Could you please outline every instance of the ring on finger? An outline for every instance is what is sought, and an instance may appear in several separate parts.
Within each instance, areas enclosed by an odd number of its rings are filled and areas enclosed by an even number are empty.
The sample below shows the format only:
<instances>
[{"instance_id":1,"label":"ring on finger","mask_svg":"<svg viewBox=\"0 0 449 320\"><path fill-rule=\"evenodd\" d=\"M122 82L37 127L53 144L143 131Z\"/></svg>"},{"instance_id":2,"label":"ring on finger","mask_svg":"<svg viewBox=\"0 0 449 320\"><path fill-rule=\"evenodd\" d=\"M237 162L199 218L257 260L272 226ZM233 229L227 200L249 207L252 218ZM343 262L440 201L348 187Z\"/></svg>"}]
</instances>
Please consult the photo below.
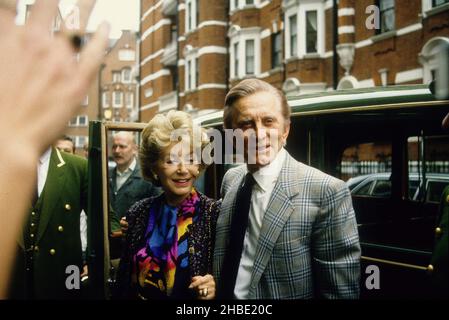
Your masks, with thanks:
<instances>
[{"instance_id":1,"label":"ring on finger","mask_svg":"<svg viewBox=\"0 0 449 320\"><path fill-rule=\"evenodd\" d=\"M70 35L69 36L69 40L74 50L74 51L79 52L82 48L84 41L83 36L79 34L75 33L74 33Z\"/></svg>"},{"instance_id":2,"label":"ring on finger","mask_svg":"<svg viewBox=\"0 0 449 320\"><path fill-rule=\"evenodd\" d=\"M203 291L203 296L206 297L207 297L208 293L208 288L206 287Z\"/></svg>"}]
</instances>

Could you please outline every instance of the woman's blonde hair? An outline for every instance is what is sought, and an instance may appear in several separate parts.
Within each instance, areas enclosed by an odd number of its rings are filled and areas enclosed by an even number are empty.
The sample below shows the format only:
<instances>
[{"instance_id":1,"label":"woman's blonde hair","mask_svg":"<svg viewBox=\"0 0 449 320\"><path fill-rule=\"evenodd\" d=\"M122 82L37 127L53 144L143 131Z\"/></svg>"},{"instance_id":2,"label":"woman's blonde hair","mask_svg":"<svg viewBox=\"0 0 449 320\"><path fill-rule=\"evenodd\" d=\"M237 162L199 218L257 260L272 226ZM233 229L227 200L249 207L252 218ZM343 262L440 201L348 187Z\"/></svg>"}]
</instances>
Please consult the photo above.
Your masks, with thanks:
<instances>
[{"instance_id":1,"label":"woman's blonde hair","mask_svg":"<svg viewBox=\"0 0 449 320\"><path fill-rule=\"evenodd\" d=\"M187 112L171 110L166 115L158 114L151 120L142 132L140 148L139 149L139 159L142 171L142 174L145 179L157 184L159 183L155 178L152 170L160 158L163 149L187 136L193 144L194 148L201 148L201 153L210 142L204 129L193 123L191 116ZM200 171L203 171L207 166L200 158L199 161Z\"/></svg>"}]
</instances>

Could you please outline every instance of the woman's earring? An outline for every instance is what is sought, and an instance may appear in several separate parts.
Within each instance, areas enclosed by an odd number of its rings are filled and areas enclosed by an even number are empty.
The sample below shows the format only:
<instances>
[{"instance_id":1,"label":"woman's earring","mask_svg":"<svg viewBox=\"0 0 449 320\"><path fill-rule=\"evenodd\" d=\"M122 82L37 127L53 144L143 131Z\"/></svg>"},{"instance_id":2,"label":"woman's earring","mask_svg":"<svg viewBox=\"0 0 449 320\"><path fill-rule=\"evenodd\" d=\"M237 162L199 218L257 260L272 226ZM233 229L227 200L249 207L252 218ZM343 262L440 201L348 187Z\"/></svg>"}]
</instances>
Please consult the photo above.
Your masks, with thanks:
<instances>
[{"instance_id":1,"label":"woman's earring","mask_svg":"<svg viewBox=\"0 0 449 320\"><path fill-rule=\"evenodd\" d=\"M153 176L156 181L160 180L159 179L159 178L157 174L153 174L155 175Z\"/></svg>"}]
</instances>

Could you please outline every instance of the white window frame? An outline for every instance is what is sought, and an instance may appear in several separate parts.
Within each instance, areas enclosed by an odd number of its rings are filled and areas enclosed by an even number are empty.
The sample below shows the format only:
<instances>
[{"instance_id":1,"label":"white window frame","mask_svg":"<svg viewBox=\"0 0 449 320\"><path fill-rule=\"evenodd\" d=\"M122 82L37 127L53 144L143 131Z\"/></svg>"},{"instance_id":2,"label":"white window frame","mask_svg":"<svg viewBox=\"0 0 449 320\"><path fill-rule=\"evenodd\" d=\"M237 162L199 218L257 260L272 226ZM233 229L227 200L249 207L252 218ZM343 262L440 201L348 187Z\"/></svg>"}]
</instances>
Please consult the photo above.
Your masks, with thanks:
<instances>
[{"instance_id":1,"label":"white window frame","mask_svg":"<svg viewBox=\"0 0 449 320\"><path fill-rule=\"evenodd\" d=\"M123 49L119 50L118 55L119 61L135 61L136 59L136 54L135 50L130 48L125 48L127 49Z\"/></svg>"},{"instance_id":2,"label":"white window frame","mask_svg":"<svg viewBox=\"0 0 449 320\"><path fill-rule=\"evenodd\" d=\"M75 148L83 148L85 143L87 142L87 138L89 137L86 136L76 136L75 139Z\"/></svg>"},{"instance_id":3,"label":"white window frame","mask_svg":"<svg viewBox=\"0 0 449 320\"><path fill-rule=\"evenodd\" d=\"M87 127L89 123L88 122L88 115L79 115L75 117L71 118L68 124L69 127ZM81 119L85 119L84 122L84 124L81 124Z\"/></svg>"},{"instance_id":4,"label":"white window frame","mask_svg":"<svg viewBox=\"0 0 449 320\"><path fill-rule=\"evenodd\" d=\"M196 29L198 25L197 17L196 13L199 0L186 0L185 5L185 33L188 33ZM189 15L191 18L191 28L189 25ZM189 10L189 4L190 6L190 13Z\"/></svg>"},{"instance_id":5,"label":"white window frame","mask_svg":"<svg viewBox=\"0 0 449 320\"><path fill-rule=\"evenodd\" d=\"M112 94L112 102L113 108L121 108L123 105L123 92L121 91L113 91ZM116 101L116 97L117 93L120 97L120 101L117 105Z\"/></svg>"},{"instance_id":6,"label":"white window frame","mask_svg":"<svg viewBox=\"0 0 449 320\"><path fill-rule=\"evenodd\" d=\"M253 4L246 4L246 0L237 0L238 5L237 6L236 8L235 3L236 0L230 0L230 10L231 12L247 8L251 8L258 7L260 4L260 0L253 0Z\"/></svg>"},{"instance_id":7,"label":"white window frame","mask_svg":"<svg viewBox=\"0 0 449 320\"><path fill-rule=\"evenodd\" d=\"M104 108L108 108L110 104L109 103L110 100L108 99L110 98L109 95L109 91L103 91L102 94L102 107Z\"/></svg>"},{"instance_id":8,"label":"white window frame","mask_svg":"<svg viewBox=\"0 0 449 320\"><path fill-rule=\"evenodd\" d=\"M438 11L447 9L449 7L449 3L444 4L436 7L432 7L432 0L422 0L422 12L424 15L425 17L427 12L435 10Z\"/></svg>"},{"instance_id":9,"label":"white window frame","mask_svg":"<svg viewBox=\"0 0 449 320\"><path fill-rule=\"evenodd\" d=\"M125 98L125 102L126 106L128 109L132 109L134 104L134 93L132 92L127 92ZM129 96L129 101L128 99Z\"/></svg>"},{"instance_id":10,"label":"white window frame","mask_svg":"<svg viewBox=\"0 0 449 320\"><path fill-rule=\"evenodd\" d=\"M121 78L123 83L131 83L131 79L132 79L131 73L132 71L130 67L125 67L124 69L123 67L121 74ZM125 79L125 72L126 72L129 71L129 79Z\"/></svg>"},{"instance_id":11,"label":"white window frame","mask_svg":"<svg viewBox=\"0 0 449 320\"><path fill-rule=\"evenodd\" d=\"M260 37L261 29L260 27L250 27L252 28L238 29L240 28L231 29L229 36L230 36L230 64L232 79L237 79L242 78L246 76L246 40L254 40L254 64L254 73L247 76L250 76L258 76L261 72L261 41ZM234 49L237 42L238 44L238 51L237 55L239 63L238 70L236 70L235 61L235 56L236 54Z\"/></svg>"},{"instance_id":12,"label":"white window frame","mask_svg":"<svg viewBox=\"0 0 449 320\"><path fill-rule=\"evenodd\" d=\"M121 82L121 72L119 71L113 71L112 73L112 77L113 83Z\"/></svg>"},{"instance_id":13,"label":"white window frame","mask_svg":"<svg viewBox=\"0 0 449 320\"><path fill-rule=\"evenodd\" d=\"M196 83L197 85L196 72L196 65L198 61L198 50L191 50L185 57L185 63L184 67L185 71L185 91L187 92L196 90L197 88ZM190 66L190 71L189 69Z\"/></svg>"},{"instance_id":14,"label":"white window frame","mask_svg":"<svg viewBox=\"0 0 449 320\"><path fill-rule=\"evenodd\" d=\"M292 57L297 57L299 52L298 45L299 41L298 40L299 35L298 30L298 13L294 10L289 10L285 15L285 31L284 35L285 35L284 41L285 45L285 54L284 52L285 59L294 58ZM297 46L296 51L297 54L294 56L291 55L291 37L290 22L290 18L294 16L296 16L296 24L297 28L296 33L296 38L297 36L296 42Z\"/></svg>"},{"instance_id":15,"label":"white window frame","mask_svg":"<svg viewBox=\"0 0 449 320\"><path fill-rule=\"evenodd\" d=\"M86 115L81 115L77 117L78 122L78 126L83 127L87 127L88 125L88 116ZM84 122L84 124L81 123L81 119L85 119Z\"/></svg>"},{"instance_id":16,"label":"white window frame","mask_svg":"<svg viewBox=\"0 0 449 320\"><path fill-rule=\"evenodd\" d=\"M290 17L296 14L297 16L297 58L303 58L309 56L317 57L316 56L324 57L325 51L325 2L321 1L316 1L308 0L310 1L305 1L300 4L297 2L286 10L284 15L285 19L284 23L285 27L285 34L284 38L285 44L285 51L284 55L285 59L295 58L291 54L290 33L291 35L289 21ZM306 32L306 13L309 11L317 11L317 53L307 53Z\"/></svg>"},{"instance_id":17,"label":"white window frame","mask_svg":"<svg viewBox=\"0 0 449 320\"><path fill-rule=\"evenodd\" d=\"M70 119L68 123L68 126L71 127L77 127L78 125L78 117L74 117Z\"/></svg>"}]
</instances>

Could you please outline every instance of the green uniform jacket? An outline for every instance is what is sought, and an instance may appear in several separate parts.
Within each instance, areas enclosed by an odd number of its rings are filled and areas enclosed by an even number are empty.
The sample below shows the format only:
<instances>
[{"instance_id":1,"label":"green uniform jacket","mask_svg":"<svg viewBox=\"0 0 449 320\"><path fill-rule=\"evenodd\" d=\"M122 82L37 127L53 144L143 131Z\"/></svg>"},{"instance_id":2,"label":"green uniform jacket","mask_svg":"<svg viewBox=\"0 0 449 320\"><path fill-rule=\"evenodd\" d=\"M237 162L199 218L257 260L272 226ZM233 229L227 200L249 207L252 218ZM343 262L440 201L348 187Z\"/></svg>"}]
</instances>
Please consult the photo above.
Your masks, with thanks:
<instances>
[{"instance_id":1,"label":"green uniform jacket","mask_svg":"<svg viewBox=\"0 0 449 320\"><path fill-rule=\"evenodd\" d=\"M70 274L66 274L66 268L71 265L79 267L82 273L82 255L80 235L80 214L83 208L87 213L87 189L88 185L87 172L87 161L79 157L52 149L46 182L43 190L35 206L31 209L29 219L24 228L23 238L19 240L19 252L11 289L11 297L16 298L59 299L68 299L80 297L80 290L67 290L66 281Z\"/></svg>"},{"instance_id":2,"label":"green uniform jacket","mask_svg":"<svg viewBox=\"0 0 449 320\"><path fill-rule=\"evenodd\" d=\"M448 236L449 198L449 186L447 186L443 192L441 203L440 212L437 223L437 227L435 231L436 236L434 249L431 261L431 265L433 266L433 271L431 274L432 281L435 297L442 298L448 298L449 294L449 283L448 245L449 240Z\"/></svg>"}]
</instances>

